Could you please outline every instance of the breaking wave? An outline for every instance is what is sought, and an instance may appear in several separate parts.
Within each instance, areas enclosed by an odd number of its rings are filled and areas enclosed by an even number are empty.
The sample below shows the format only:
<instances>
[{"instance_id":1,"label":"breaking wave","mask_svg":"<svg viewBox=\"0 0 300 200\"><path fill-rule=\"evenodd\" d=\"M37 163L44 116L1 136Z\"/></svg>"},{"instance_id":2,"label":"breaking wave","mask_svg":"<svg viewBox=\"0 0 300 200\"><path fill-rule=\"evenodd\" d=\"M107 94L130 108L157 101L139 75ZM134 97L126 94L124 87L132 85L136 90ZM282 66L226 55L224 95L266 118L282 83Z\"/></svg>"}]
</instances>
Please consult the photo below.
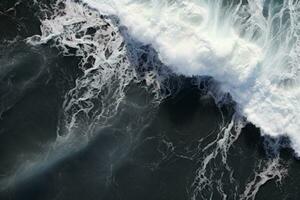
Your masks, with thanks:
<instances>
[{"instance_id":1,"label":"breaking wave","mask_svg":"<svg viewBox=\"0 0 300 200\"><path fill-rule=\"evenodd\" d=\"M300 2L293 0L277 1L263 0L243 1L207 0L186 0L182 1L172 0L165 1L147 0L123 0L119 1L109 0L83 0L90 6L105 14L117 15L121 20L121 24L126 26L133 37L146 44L151 44L157 51L162 62L168 66L176 73L188 76L200 75L211 76L218 82L222 91L230 94L237 105L237 110L251 122L260 128L263 134L277 137L287 135L291 140L291 145L298 156L300 152L299 122L300 118L300 84L299 74L300 50L300 29L299 24Z\"/></svg>"},{"instance_id":2,"label":"breaking wave","mask_svg":"<svg viewBox=\"0 0 300 200\"><path fill-rule=\"evenodd\" d=\"M300 153L300 123L300 84L299 80L300 38L300 28L299 24L300 2L292 0L280 2L265 0L245 1L205 0L85 0L81 2L69 0L58 0L53 8L41 7L41 34L28 38L27 42L33 45L49 44L60 50L64 56L75 56L80 58L79 66L81 73L75 82L75 87L65 94L62 111L57 129L57 137L54 143L47 147L47 159L38 158L15 174L20 179L25 179L46 168L68 154L76 152L94 138L97 133L96 129L101 129L111 124L125 98L128 86L133 83L143 83L152 96L149 101L154 107L174 91L171 78L175 74L194 78L194 84L212 96L218 104L226 103L232 99L236 102L235 113L229 122L223 119L215 139L204 146L198 145L204 157L199 158L200 167L196 171L196 175L191 187L192 199L203 198L208 199L212 191L218 191L224 200L234 191L234 198L253 199L261 186L271 179L282 180L286 172L277 155L271 155L269 160L259 162L254 177L250 179L241 193L233 176L233 171L227 162L228 151L239 135L245 124L243 117L260 128L263 134L275 137L288 136L298 157ZM219 166L221 160L223 173L216 173L214 166ZM276 151L280 142L276 141L269 144L274 145L270 151ZM236 186L232 191L226 191L226 184ZM6 187L11 178L4 181ZM225 179L230 181L224 184Z\"/></svg>"}]
</instances>

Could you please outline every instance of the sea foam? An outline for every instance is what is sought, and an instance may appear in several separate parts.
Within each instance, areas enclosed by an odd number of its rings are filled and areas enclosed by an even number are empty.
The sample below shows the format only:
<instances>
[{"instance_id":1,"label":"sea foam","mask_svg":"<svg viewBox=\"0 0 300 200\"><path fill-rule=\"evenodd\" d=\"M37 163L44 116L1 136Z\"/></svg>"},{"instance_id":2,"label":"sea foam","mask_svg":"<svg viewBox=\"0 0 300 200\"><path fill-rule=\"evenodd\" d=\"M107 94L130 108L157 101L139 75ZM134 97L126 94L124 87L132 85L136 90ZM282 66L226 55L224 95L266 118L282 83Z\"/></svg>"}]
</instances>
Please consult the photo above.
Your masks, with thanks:
<instances>
[{"instance_id":1,"label":"sea foam","mask_svg":"<svg viewBox=\"0 0 300 200\"><path fill-rule=\"evenodd\" d=\"M262 134L273 136L288 136L291 141L291 145L299 157L300 153L300 89L299 76L300 70L299 66L300 60L300 1L286 0L279 4L274 1L252 0L247 2L216 0L170 0L166 1L154 0L84 0L89 6L98 10L103 14L115 15L120 18L121 24L127 27L132 37L144 43L152 45L158 53L161 60L176 73L188 76L201 75L210 76L220 83L221 91L230 93L237 105L237 111L262 130Z\"/></svg>"}]
</instances>

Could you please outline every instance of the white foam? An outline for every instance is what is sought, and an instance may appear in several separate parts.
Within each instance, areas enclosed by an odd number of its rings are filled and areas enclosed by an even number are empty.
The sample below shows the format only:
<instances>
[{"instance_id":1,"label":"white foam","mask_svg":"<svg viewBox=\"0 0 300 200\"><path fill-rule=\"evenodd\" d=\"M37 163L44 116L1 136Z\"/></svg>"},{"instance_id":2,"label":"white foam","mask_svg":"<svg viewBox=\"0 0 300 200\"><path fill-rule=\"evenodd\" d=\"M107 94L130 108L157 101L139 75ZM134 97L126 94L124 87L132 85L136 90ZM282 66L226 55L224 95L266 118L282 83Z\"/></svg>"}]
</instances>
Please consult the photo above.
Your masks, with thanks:
<instances>
[{"instance_id":1,"label":"white foam","mask_svg":"<svg viewBox=\"0 0 300 200\"><path fill-rule=\"evenodd\" d=\"M151 44L158 52L161 60L176 72L187 76L198 75L208 75L214 77L220 84L224 92L229 92L238 104L238 109L251 122L261 128L263 134L274 136L288 135L297 154L300 155L300 85L299 81L300 45L300 26L298 22L300 13L300 3L292 0L287 0L281 5L274 3L266 3L262 0L250 1L246 4L226 5L223 0L170 0L166 1L154 0L83 0L88 4L102 13L116 15L121 19L121 23L129 28L131 35L140 41Z\"/></svg>"},{"instance_id":2,"label":"white foam","mask_svg":"<svg viewBox=\"0 0 300 200\"><path fill-rule=\"evenodd\" d=\"M252 180L249 180L242 195L240 195L240 199L247 199L245 200L251 199L255 199L256 196L260 188L266 183L271 180L276 180L276 183L281 183L283 179L287 175L287 171L282 165L279 158L278 157L268 161L267 163L259 162L257 165L257 171L255 171L255 174Z\"/></svg>"}]
</instances>

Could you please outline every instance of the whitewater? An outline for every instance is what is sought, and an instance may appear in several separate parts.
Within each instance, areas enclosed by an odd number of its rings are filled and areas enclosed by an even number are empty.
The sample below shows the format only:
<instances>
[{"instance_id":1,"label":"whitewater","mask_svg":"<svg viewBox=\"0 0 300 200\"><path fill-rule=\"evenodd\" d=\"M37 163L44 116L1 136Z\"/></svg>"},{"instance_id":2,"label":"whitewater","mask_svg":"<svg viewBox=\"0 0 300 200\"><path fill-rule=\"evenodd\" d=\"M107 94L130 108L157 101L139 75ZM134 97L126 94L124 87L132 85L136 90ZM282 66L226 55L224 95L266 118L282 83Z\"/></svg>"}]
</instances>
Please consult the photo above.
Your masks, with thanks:
<instances>
[{"instance_id":1,"label":"whitewater","mask_svg":"<svg viewBox=\"0 0 300 200\"><path fill-rule=\"evenodd\" d=\"M167 149L162 155L162 162L169 154L195 162L191 182L187 183L189 189L190 199L213 199L212 194L216 192L223 199L253 199L264 184L274 179L278 185L285 178L290 167L288 162L281 158L280 147L286 147L286 136L290 139L289 145L294 149L296 157L300 158L300 67L300 0L120 0L57 0L48 5L35 0L36 14L40 21L40 32L25 39L28 45L34 48L48 47L58 52L58 57L63 60L69 57L78 61L74 67L78 72L74 78L74 83L64 91L56 125L54 129L53 140L43 144L39 152L23 157L16 158L16 166L0 180L0 191L8 190L48 171L67 158L89 148L113 129L121 132L122 155L116 155L111 161L109 176L113 173L111 166L126 162L135 147L157 136L148 137L148 127L153 133L152 122L155 127L166 102L181 98L180 91L188 92L190 88L197 90L198 105L211 97L215 100L213 118L198 107L194 108L217 125L202 137L202 128L196 128L195 141L181 152L181 146L168 137L168 132L174 132L167 123L157 139L160 143L158 149L159 154L161 145ZM244 137L240 137L241 133L256 134L247 123L250 122L260 129L263 136L262 141L255 140L255 145L263 145L265 156L261 158L256 146L250 154L242 144ZM183 114L180 119L188 119L195 118L196 123L209 126L209 121L203 121L195 115ZM135 97L136 89L145 89L145 101ZM177 104L181 111L187 104ZM244 169L254 170L247 176ZM178 129L180 137L186 133ZM98 155L104 157L100 148ZM239 164L244 157L244 165ZM177 117L182 114L178 110ZM144 142L144 133L147 137Z\"/></svg>"},{"instance_id":2,"label":"whitewater","mask_svg":"<svg viewBox=\"0 0 300 200\"><path fill-rule=\"evenodd\" d=\"M160 60L178 74L189 76L211 76L216 80L223 93L229 93L237 104L237 112L246 117L248 121L260 128L263 135L269 135L273 137L288 136L297 156L300 156L300 80L299 76L300 70L299 66L300 60L300 2L295 0L277 1L252 0L244 1L204 0L170 0L166 1L152 0L84 0L88 5L103 14L117 16L123 25L127 27L132 37L146 44L151 44L158 53Z\"/></svg>"}]
</instances>

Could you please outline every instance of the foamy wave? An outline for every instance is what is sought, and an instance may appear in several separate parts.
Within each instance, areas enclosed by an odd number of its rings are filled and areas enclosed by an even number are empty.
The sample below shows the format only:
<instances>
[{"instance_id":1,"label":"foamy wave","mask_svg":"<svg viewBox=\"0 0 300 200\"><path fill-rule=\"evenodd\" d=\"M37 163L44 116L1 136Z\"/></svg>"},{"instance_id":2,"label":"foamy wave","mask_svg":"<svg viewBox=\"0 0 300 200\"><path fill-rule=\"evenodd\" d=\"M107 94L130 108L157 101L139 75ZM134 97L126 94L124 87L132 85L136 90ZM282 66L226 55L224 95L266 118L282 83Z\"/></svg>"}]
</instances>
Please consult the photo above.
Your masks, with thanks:
<instances>
[{"instance_id":1,"label":"foamy wave","mask_svg":"<svg viewBox=\"0 0 300 200\"><path fill-rule=\"evenodd\" d=\"M246 3L241 2L236 3L220 0L213 0L209 1L203 0L164 1L150 0L83 0L88 4L102 13L116 15L121 19L121 23L129 28L130 33L138 40L151 45L158 51L161 60L175 72L181 74L189 76L196 75L208 75L214 77L220 84L224 92L229 92L238 105L238 111L245 116L248 120L261 128L263 134L274 136L288 135L291 140L291 144L297 154L300 155L300 123L300 85L299 81L300 41L300 32L299 17L300 5L299 1L287 0L280 4L268 1L250 1Z\"/></svg>"}]
</instances>

